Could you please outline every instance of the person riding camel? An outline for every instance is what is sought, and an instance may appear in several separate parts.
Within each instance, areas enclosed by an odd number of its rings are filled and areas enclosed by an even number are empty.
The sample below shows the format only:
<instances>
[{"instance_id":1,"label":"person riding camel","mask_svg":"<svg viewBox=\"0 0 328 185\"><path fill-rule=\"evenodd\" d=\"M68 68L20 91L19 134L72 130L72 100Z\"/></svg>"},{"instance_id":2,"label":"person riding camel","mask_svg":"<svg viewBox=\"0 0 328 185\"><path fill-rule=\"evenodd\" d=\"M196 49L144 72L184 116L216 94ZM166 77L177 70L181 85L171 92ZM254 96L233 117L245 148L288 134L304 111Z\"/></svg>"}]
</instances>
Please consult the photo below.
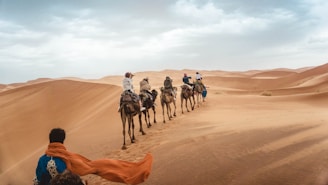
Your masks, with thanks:
<instances>
[{"instance_id":1,"label":"person riding camel","mask_svg":"<svg viewBox=\"0 0 328 185\"><path fill-rule=\"evenodd\" d=\"M133 83L132 77L135 76L130 72L126 72L123 81L122 80L123 91L122 95L127 93L128 94L129 94L134 102L139 102L140 107L140 111L146 110L145 109L145 107L142 107L142 104L139 95L134 92ZM122 98L121 96L120 103L120 107L122 103Z\"/></svg>"},{"instance_id":2,"label":"person riding camel","mask_svg":"<svg viewBox=\"0 0 328 185\"><path fill-rule=\"evenodd\" d=\"M194 85L194 84L189 82L189 79L193 78L192 77L187 75L185 72L184 75L182 79L183 83L189 86L193 87Z\"/></svg>"},{"instance_id":3,"label":"person riding camel","mask_svg":"<svg viewBox=\"0 0 328 185\"><path fill-rule=\"evenodd\" d=\"M202 81L203 77L202 76L199 72L196 72L196 83L198 83L203 86L204 86L203 82Z\"/></svg>"},{"instance_id":4,"label":"person riding camel","mask_svg":"<svg viewBox=\"0 0 328 185\"><path fill-rule=\"evenodd\" d=\"M202 81L202 75L198 72L196 72L196 78L195 76L196 80L196 83L200 84L201 86L205 88L205 86Z\"/></svg>"},{"instance_id":5,"label":"person riding camel","mask_svg":"<svg viewBox=\"0 0 328 185\"><path fill-rule=\"evenodd\" d=\"M192 89L193 92L195 87L194 84L189 82L189 79L193 78L192 77L187 75L185 72L184 75L182 79L182 80L184 84L188 85L189 88L193 88Z\"/></svg>"},{"instance_id":6,"label":"person riding camel","mask_svg":"<svg viewBox=\"0 0 328 185\"><path fill-rule=\"evenodd\" d=\"M150 92L151 88L151 86L150 86L148 77L145 77L144 79L140 81L140 93L143 93L147 96L152 100L153 96L152 98L152 93Z\"/></svg>"},{"instance_id":7,"label":"person riding camel","mask_svg":"<svg viewBox=\"0 0 328 185\"><path fill-rule=\"evenodd\" d=\"M202 80L202 75L198 72L196 72L196 80Z\"/></svg>"},{"instance_id":8,"label":"person riding camel","mask_svg":"<svg viewBox=\"0 0 328 185\"><path fill-rule=\"evenodd\" d=\"M168 76L166 76L166 79L164 81L164 90L166 90L171 91L171 95L175 97L173 98L176 98L176 94L175 92L172 84L173 80Z\"/></svg>"}]
</instances>

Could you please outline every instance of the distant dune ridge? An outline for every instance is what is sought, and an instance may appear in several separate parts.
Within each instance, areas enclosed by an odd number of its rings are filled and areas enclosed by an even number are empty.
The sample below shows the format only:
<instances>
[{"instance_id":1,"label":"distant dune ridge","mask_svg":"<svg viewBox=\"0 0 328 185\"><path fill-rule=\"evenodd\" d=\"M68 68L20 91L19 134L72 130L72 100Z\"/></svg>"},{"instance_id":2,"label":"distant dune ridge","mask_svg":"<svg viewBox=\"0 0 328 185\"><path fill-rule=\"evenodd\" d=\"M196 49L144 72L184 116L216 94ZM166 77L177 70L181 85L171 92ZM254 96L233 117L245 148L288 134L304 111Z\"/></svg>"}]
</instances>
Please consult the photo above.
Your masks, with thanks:
<instances>
[{"instance_id":1,"label":"distant dune ridge","mask_svg":"<svg viewBox=\"0 0 328 185\"><path fill-rule=\"evenodd\" d=\"M162 111L158 97L157 102L157 122L151 128L147 128L143 118L143 125L146 135L140 135L137 117L135 121L136 143L132 144L127 140L127 150L121 150L123 140L121 119L117 112L123 76L106 76L100 79L61 78L57 79L44 78L15 84L0 84L0 185L14 185L31 184L39 156L43 154L48 143L48 132L55 127L64 128L67 132L66 146L68 150L81 154L91 159L108 158L135 161L142 159L146 153L151 152L154 157L153 168L148 180L141 184L148 185L186 184L193 185L203 184L210 185L288 185L292 184L303 185L328 185L328 119L327 115L328 95L328 64L297 69L283 69L240 71L200 70L208 91L206 101L193 111L181 114L180 97L177 98L177 117L163 124ZM159 90L166 76L173 78L173 85L177 86L180 94L183 73L188 73L194 81L196 70L185 69L183 70L171 70L135 72L134 88L139 92L139 81L145 77L149 77L151 87ZM82 176L93 185L105 185L120 184L107 181L95 175Z\"/></svg>"}]
</instances>

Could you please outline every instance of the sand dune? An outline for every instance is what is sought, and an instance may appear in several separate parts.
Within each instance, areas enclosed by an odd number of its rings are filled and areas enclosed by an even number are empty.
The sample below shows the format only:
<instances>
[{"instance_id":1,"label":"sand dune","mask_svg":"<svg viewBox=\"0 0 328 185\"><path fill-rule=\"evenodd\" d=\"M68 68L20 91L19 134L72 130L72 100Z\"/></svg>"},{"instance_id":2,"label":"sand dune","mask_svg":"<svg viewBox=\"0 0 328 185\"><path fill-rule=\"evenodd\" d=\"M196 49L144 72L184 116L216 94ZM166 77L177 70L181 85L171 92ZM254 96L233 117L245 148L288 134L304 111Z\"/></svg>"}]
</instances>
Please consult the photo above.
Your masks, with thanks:
<instances>
[{"instance_id":1,"label":"sand dune","mask_svg":"<svg viewBox=\"0 0 328 185\"><path fill-rule=\"evenodd\" d=\"M287 76L293 74L297 73L296 72L290 71L279 71L275 70L277 71L269 71L261 72L257 73L252 76L254 78L277 78Z\"/></svg>"},{"instance_id":2,"label":"sand dune","mask_svg":"<svg viewBox=\"0 0 328 185\"><path fill-rule=\"evenodd\" d=\"M0 185L18 185L31 183L38 158L44 151L48 142L48 133L52 127L63 127L67 132L67 139L65 143L68 149L86 156L91 159L104 158L112 158L133 161L141 159L147 151L154 154L154 162L152 172L145 185L189 184L224 185L309 185L307 184L324 185L328 183L328 136L326 132L328 125L326 106L328 102L328 87L327 80L328 64L320 66L292 69L256 70L244 72L214 71L198 71L204 75L204 82L208 88L208 98L193 111L181 114L180 97L177 102L177 117L165 124L162 123L162 109L157 98L157 123L148 128L142 123L147 135L141 135L138 131L140 125L136 124L137 142L133 144L128 142L128 150L121 150L122 140L122 127L117 108L121 91L122 76L107 76L100 79L89 80L76 78L46 79L39 79L25 83L1 85L0 98ZM141 78L148 77L153 88L160 89L166 76L172 77L174 86L182 85L181 79L184 73L194 76L196 70L185 69L142 72L135 72L134 82L137 92ZM94 185L117 184L92 175L82 176Z\"/></svg>"}]
</instances>

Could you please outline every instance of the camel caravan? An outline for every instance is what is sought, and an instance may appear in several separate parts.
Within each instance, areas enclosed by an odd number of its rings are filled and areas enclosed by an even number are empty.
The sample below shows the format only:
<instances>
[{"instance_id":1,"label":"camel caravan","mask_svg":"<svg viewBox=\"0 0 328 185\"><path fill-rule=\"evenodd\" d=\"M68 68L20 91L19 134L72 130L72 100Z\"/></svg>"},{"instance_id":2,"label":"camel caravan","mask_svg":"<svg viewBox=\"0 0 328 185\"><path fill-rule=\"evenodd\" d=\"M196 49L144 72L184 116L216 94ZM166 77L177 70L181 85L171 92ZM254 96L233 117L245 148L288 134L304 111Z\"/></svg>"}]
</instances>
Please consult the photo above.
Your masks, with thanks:
<instances>
[{"instance_id":1,"label":"camel caravan","mask_svg":"<svg viewBox=\"0 0 328 185\"><path fill-rule=\"evenodd\" d=\"M136 94L134 90L132 78L134 75L128 71L123 80L123 93L121 94L120 103L118 111L121 117L123 129L123 143L122 150L127 149L126 144L126 122L127 124L127 132L130 139L131 143L135 143L134 122L134 116L138 115L139 125L139 131L143 135L147 134L143 131L142 123L142 115L144 115L144 119L147 126L149 129L151 127L150 110L151 109L153 113L153 123L157 123L156 118L156 104L155 102L159 92L152 88L152 90L147 77L140 81L140 93ZM180 86L181 90L180 96L181 102L181 109L183 115L184 113L183 104L188 112L194 110L195 106L199 107L201 102L204 102L207 92L205 85L203 84L201 75L197 72L196 75L196 80L192 83L189 82L190 77L185 74L182 80L184 84ZM166 123L166 116L169 121L176 116L176 101L178 88L172 85L172 79L168 76L165 77L163 87L160 87L160 102L162 110L163 123ZM189 101L189 107L187 106Z\"/></svg>"}]
</instances>

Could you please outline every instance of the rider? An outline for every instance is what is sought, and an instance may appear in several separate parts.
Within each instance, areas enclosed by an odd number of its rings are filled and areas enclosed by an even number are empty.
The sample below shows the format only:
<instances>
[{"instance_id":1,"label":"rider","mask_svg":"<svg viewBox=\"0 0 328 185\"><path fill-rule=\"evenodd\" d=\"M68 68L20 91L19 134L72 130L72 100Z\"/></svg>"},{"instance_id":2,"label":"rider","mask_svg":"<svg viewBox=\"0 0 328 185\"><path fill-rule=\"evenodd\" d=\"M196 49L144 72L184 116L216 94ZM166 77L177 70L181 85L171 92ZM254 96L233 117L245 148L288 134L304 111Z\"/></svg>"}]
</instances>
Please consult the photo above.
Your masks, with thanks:
<instances>
[{"instance_id":1,"label":"rider","mask_svg":"<svg viewBox=\"0 0 328 185\"><path fill-rule=\"evenodd\" d=\"M193 78L192 77L187 75L185 72L184 75L182 79L183 83L188 85L189 86L194 87L194 84L189 82L189 79Z\"/></svg>"},{"instance_id":2,"label":"rider","mask_svg":"<svg viewBox=\"0 0 328 185\"><path fill-rule=\"evenodd\" d=\"M197 81L202 80L202 75L198 72L196 72L196 80L199 80Z\"/></svg>"},{"instance_id":3,"label":"rider","mask_svg":"<svg viewBox=\"0 0 328 185\"><path fill-rule=\"evenodd\" d=\"M146 110L145 109L145 107L142 107L142 104L140 98L134 91L132 78L134 75L130 72L126 72L125 75L125 77L122 82L123 88L123 93L121 94L125 93L129 93L134 101L138 101L140 106L140 111ZM121 101L120 104L121 106Z\"/></svg>"},{"instance_id":4,"label":"rider","mask_svg":"<svg viewBox=\"0 0 328 185\"><path fill-rule=\"evenodd\" d=\"M164 81L164 89L166 90L170 90L171 91L171 95L175 96L173 97L176 98L176 94L173 87L172 82L173 80L168 76L166 76L166 79Z\"/></svg>"},{"instance_id":5,"label":"rider","mask_svg":"<svg viewBox=\"0 0 328 185\"><path fill-rule=\"evenodd\" d=\"M202 88L205 88L204 84L202 82L202 75L198 72L196 72L196 78L195 76L196 80L196 83L200 84L200 85L204 87Z\"/></svg>"},{"instance_id":6,"label":"rider","mask_svg":"<svg viewBox=\"0 0 328 185\"><path fill-rule=\"evenodd\" d=\"M140 93L146 93L147 96L147 93L149 97L152 101L152 93L150 92L151 86L150 86L148 77L146 77L141 81L140 82Z\"/></svg>"},{"instance_id":7,"label":"rider","mask_svg":"<svg viewBox=\"0 0 328 185\"><path fill-rule=\"evenodd\" d=\"M184 83L185 84L192 86L193 86L193 84L189 82L189 79L193 78L191 76L187 76L187 75L185 72L184 75L182 79L182 80Z\"/></svg>"}]
</instances>

